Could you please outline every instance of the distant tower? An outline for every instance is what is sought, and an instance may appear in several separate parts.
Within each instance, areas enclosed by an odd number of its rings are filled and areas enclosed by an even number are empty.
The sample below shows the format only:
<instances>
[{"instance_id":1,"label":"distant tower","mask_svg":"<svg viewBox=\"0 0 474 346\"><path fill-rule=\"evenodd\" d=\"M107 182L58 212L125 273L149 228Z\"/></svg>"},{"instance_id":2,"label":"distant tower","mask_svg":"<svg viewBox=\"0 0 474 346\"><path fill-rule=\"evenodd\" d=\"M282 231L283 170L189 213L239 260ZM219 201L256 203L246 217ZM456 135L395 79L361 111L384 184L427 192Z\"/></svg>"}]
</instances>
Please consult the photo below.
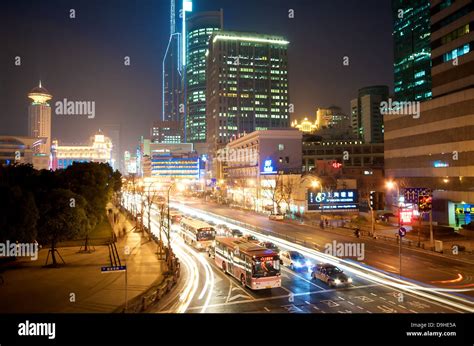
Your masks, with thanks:
<instances>
[{"instance_id":1,"label":"distant tower","mask_svg":"<svg viewBox=\"0 0 474 346\"><path fill-rule=\"evenodd\" d=\"M52 99L52 95L42 86L41 81L39 81L39 86L32 89L28 96L32 101L28 109L28 126L29 136L37 138L42 137L46 137L46 143L38 146L34 149L36 154L43 154L50 155L51 149L51 107L47 102Z\"/></svg>"}]
</instances>

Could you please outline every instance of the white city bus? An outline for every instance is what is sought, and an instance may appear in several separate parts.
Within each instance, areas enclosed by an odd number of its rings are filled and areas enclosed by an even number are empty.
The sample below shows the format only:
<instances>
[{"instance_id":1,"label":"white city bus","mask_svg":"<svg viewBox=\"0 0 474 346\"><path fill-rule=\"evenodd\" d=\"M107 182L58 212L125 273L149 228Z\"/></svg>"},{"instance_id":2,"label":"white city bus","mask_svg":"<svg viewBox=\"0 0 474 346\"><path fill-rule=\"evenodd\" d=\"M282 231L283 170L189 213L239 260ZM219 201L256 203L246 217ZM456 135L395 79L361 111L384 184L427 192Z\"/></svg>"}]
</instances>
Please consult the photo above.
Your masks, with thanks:
<instances>
[{"instance_id":1,"label":"white city bus","mask_svg":"<svg viewBox=\"0 0 474 346\"><path fill-rule=\"evenodd\" d=\"M230 274L239 280L243 286L247 286L253 290L281 287L280 261L278 253L272 250L267 249L241 238L234 238L216 237L213 252L216 265L225 272Z\"/></svg>"},{"instance_id":2,"label":"white city bus","mask_svg":"<svg viewBox=\"0 0 474 346\"><path fill-rule=\"evenodd\" d=\"M180 222L180 232L182 236L186 243L190 244L198 249L206 249L211 246L215 238L216 233L213 227L205 222L199 220L195 220L187 218L182 218Z\"/></svg>"}]
</instances>

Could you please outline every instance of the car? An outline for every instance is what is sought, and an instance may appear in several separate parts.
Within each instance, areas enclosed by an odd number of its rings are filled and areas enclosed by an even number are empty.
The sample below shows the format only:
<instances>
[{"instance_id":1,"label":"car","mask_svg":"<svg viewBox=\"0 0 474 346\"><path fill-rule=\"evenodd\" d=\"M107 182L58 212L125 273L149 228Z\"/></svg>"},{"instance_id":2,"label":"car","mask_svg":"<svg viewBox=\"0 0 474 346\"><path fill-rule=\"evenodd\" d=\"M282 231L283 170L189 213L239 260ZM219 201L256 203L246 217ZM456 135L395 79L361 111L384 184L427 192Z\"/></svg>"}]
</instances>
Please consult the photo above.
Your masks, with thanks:
<instances>
[{"instance_id":1,"label":"car","mask_svg":"<svg viewBox=\"0 0 474 346\"><path fill-rule=\"evenodd\" d=\"M236 229L231 229L230 231L230 235L233 237L239 237L237 238L243 237L243 233L240 230Z\"/></svg>"},{"instance_id":2,"label":"car","mask_svg":"<svg viewBox=\"0 0 474 346\"><path fill-rule=\"evenodd\" d=\"M318 279L324 282L331 287L346 287L352 285L352 278L348 277L343 271L334 265L325 263L321 263L316 266L312 269L311 277L314 279Z\"/></svg>"},{"instance_id":3,"label":"car","mask_svg":"<svg viewBox=\"0 0 474 346\"><path fill-rule=\"evenodd\" d=\"M280 260L283 265L295 271L301 270L302 271L307 271L311 266L311 261L310 261L302 254L296 251L282 251L280 254Z\"/></svg>"},{"instance_id":4,"label":"car","mask_svg":"<svg viewBox=\"0 0 474 346\"><path fill-rule=\"evenodd\" d=\"M224 224L220 224L215 227L217 235L220 236L226 236L229 232L230 230L228 226Z\"/></svg>"},{"instance_id":5,"label":"car","mask_svg":"<svg viewBox=\"0 0 474 346\"><path fill-rule=\"evenodd\" d=\"M269 215L269 219L272 220L284 220L284 215L282 214L273 214L273 213Z\"/></svg>"},{"instance_id":6,"label":"car","mask_svg":"<svg viewBox=\"0 0 474 346\"><path fill-rule=\"evenodd\" d=\"M272 250L278 253L280 253L280 249L274 244L271 242L267 241L263 241L258 244L258 245L264 248Z\"/></svg>"},{"instance_id":7,"label":"car","mask_svg":"<svg viewBox=\"0 0 474 346\"><path fill-rule=\"evenodd\" d=\"M389 222L390 218L395 218L396 216L392 213L385 213L380 215L379 214L378 219L384 222Z\"/></svg>"},{"instance_id":8,"label":"car","mask_svg":"<svg viewBox=\"0 0 474 346\"><path fill-rule=\"evenodd\" d=\"M242 238L249 242L254 243L259 243L259 241L255 236L248 234L246 236L245 234Z\"/></svg>"}]
</instances>

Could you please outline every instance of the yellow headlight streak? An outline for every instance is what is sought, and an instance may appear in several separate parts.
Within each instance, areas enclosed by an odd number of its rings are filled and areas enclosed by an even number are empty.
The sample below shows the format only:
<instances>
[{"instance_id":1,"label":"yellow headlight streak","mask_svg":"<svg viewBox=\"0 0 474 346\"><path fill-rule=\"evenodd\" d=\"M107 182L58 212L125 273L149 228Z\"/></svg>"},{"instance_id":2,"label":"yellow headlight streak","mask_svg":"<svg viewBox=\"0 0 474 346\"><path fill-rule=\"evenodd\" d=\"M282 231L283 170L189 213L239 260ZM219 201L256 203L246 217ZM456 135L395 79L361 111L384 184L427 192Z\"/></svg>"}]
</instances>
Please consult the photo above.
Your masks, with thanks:
<instances>
[{"instance_id":1,"label":"yellow headlight streak","mask_svg":"<svg viewBox=\"0 0 474 346\"><path fill-rule=\"evenodd\" d=\"M183 212L226 225L232 228L237 228L262 240L270 241L280 247L293 250L297 250L306 256L316 260L325 262L339 266L344 269L370 281L389 287L404 291L468 312L474 312L474 303L461 297L443 292L463 292L473 290L471 289L456 289L421 286L401 279L396 278L384 273L360 264L342 259L314 250L308 248L299 244L293 243L277 237L264 235L258 232L251 230L252 226L246 227L239 226L237 223L233 223L226 218L212 213L194 209L180 203L172 202L171 206L179 209Z\"/></svg>"}]
</instances>

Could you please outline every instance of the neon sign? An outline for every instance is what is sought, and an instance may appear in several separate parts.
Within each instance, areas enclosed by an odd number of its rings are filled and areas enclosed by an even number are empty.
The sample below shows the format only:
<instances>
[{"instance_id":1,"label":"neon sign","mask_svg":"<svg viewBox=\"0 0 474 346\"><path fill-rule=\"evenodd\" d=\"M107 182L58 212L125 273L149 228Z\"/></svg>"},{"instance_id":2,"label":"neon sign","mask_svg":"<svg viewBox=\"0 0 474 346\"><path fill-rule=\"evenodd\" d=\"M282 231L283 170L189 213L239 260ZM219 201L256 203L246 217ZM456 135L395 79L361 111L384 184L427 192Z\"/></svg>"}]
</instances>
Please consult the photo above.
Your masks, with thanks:
<instances>
[{"instance_id":1,"label":"neon sign","mask_svg":"<svg viewBox=\"0 0 474 346\"><path fill-rule=\"evenodd\" d=\"M444 161L436 160L438 161L434 161L433 166L436 168L440 168L449 167L449 164L446 162L442 162Z\"/></svg>"},{"instance_id":2,"label":"neon sign","mask_svg":"<svg viewBox=\"0 0 474 346\"><path fill-rule=\"evenodd\" d=\"M406 209L402 209L400 212L400 220L403 224L407 224L412 222L413 212L413 210Z\"/></svg>"},{"instance_id":3,"label":"neon sign","mask_svg":"<svg viewBox=\"0 0 474 346\"><path fill-rule=\"evenodd\" d=\"M273 161L270 159L264 161L263 174L276 173L273 166Z\"/></svg>"}]
</instances>

